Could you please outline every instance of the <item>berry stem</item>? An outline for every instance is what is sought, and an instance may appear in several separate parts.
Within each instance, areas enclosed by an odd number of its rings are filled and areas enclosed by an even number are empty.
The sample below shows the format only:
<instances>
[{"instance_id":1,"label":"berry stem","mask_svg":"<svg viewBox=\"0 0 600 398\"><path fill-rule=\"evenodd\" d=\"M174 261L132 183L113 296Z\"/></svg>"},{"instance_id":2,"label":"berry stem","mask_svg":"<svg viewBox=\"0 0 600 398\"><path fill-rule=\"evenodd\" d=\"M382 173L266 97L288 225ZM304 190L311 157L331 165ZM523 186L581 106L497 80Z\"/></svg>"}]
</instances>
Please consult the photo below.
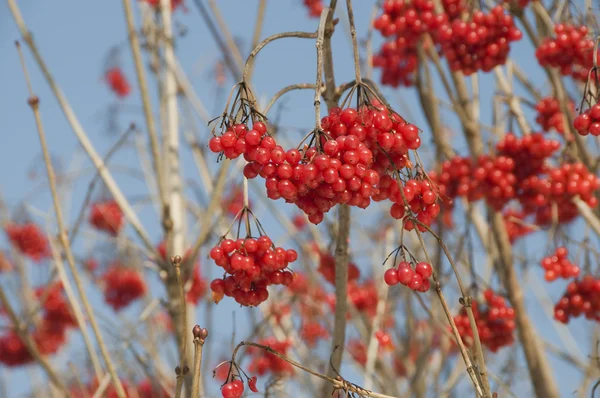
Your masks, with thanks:
<instances>
[{"instance_id":1,"label":"berry stem","mask_svg":"<svg viewBox=\"0 0 600 398\"><path fill-rule=\"evenodd\" d=\"M248 185L248 180L245 176L243 179L243 207L245 210L243 213L246 229L246 237L250 237L251 236L251 232L249 204Z\"/></svg>"}]
</instances>

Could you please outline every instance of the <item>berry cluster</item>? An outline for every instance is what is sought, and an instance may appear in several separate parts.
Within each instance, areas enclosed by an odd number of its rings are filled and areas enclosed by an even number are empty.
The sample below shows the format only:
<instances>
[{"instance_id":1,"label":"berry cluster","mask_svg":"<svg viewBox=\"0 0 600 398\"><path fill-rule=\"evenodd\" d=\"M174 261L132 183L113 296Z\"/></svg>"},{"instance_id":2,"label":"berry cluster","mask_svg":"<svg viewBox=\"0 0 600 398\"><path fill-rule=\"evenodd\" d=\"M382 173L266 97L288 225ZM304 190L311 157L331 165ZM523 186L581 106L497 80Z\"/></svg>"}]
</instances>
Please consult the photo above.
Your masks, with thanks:
<instances>
[{"instance_id":1,"label":"berry cluster","mask_svg":"<svg viewBox=\"0 0 600 398\"><path fill-rule=\"evenodd\" d=\"M526 135L521 138L517 138L513 133L507 133L496 146L498 154L510 158L515 165L513 173L517 179L517 185L526 178L546 172L549 168L545 160L560 148L560 141L545 139L542 133L537 133Z\"/></svg>"},{"instance_id":2,"label":"berry cluster","mask_svg":"<svg viewBox=\"0 0 600 398\"><path fill-rule=\"evenodd\" d=\"M432 268L430 264L426 262L420 262L416 264L413 270L410 263L406 261L403 261L398 264L397 268L389 268L384 274L384 280L386 284L393 286L400 283L408 287L413 290L420 292L427 292L430 287L430 281L429 279L432 275Z\"/></svg>"},{"instance_id":3,"label":"berry cluster","mask_svg":"<svg viewBox=\"0 0 600 398\"><path fill-rule=\"evenodd\" d=\"M523 182L524 189L530 190L533 189L537 194L535 197L537 207L536 212L536 223L539 225L550 225L553 220L553 205L555 205L559 223L566 223L572 221L578 214L577 207L572 202L573 198L577 196L592 208L598 206L598 200L594 193L600 186L600 178L589 172L583 164L579 163L570 164L566 163L557 168L549 170L547 179L532 177Z\"/></svg>"},{"instance_id":4,"label":"berry cluster","mask_svg":"<svg viewBox=\"0 0 600 398\"><path fill-rule=\"evenodd\" d=\"M38 226L33 223L28 222L23 224L10 223L5 226L5 231L12 244L24 255L30 258L36 262L42 261L50 256L50 250L49 243L43 231Z\"/></svg>"},{"instance_id":5,"label":"berry cluster","mask_svg":"<svg viewBox=\"0 0 600 398\"><path fill-rule=\"evenodd\" d=\"M570 75L575 79L583 82L587 81L588 77L589 71L593 65L593 58L594 40L588 36L590 30L585 26L576 26L559 23L554 26L555 37L548 37L544 39L536 50L535 54L541 66L558 68L561 74L566 76Z\"/></svg>"},{"instance_id":6,"label":"berry cluster","mask_svg":"<svg viewBox=\"0 0 600 398\"><path fill-rule=\"evenodd\" d=\"M42 312L41 320L30 333L33 340L42 355L50 355L59 351L62 346L66 343L66 333L68 329L77 325L70 311L69 305L63 295L63 289L61 283L55 283L35 290L36 297L39 301ZM11 330L0 337L0 362L8 366L19 366L32 362L33 358L25 344L20 338L16 332Z\"/></svg>"},{"instance_id":7,"label":"berry cluster","mask_svg":"<svg viewBox=\"0 0 600 398\"><path fill-rule=\"evenodd\" d=\"M408 212L424 225L429 226L440 212L440 206L436 203L438 196L436 188L431 184L429 180L422 178L407 180L401 189L391 176L387 175L382 177L379 187L379 194L372 198L377 201L385 199L390 199L393 203L390 209L390 215L396 219L403 219ZM407 230L411 230L415 227L415 223L410 219L406 219L403 227ZM422 232L427 231L424 226L417 224L417 228ZM404 200L409 204L406 206Z\"/></svg>"},{"instance_id":8,"label":"berry cluster","mask_svg":"<svg viewBox=\"0 0 600 398\"><path fill-rule=\"evenodd\" d=\"M481 343L493 352L505 346L511 345L514 341L514 337L513 333L516 327L514 309L507 306L506 300L501 296L495 294L493 290L488 289L484 292L485 306L472 301L472 307L473 313L476 323ZM467 345L472 343L473 335L468 317L464 309L454 319L459 333Z\"/></svg>"},{"instance_id":9,"label":"berry cluster","mask_svg":"<svg viewBox=\"0 0 600 398\"><path fill-rule=\"evenodd\" d=\"M106 270L101 279L104 285L104 298L106 303L116 311L118 311L126 307L132 302L144 295L147 290L147 286L139 272L131 268L125 267L118 262L114 262Z\"/></svg>"},{"instance_id":10,"label":"berry cluster","mask_svg":"<svg viewBox=\"0 0 600 398\"><path fill-rule=\"evenodd\" d=\"M267 373L271 373L275 376L286 374L292 374L294 371L292 365L280 358L260 348L251 346L247 351L252 358L249 368L250 372L263 376ZM292 342L289 340L280 341L273 337L269 337L258 342L260 345L268 346L273 350L285 356L287 355L287 351L292 347Z\"/></svg>"},{"instance_id":11,"label":"berry cluster","mask_svg":"<svg viewBox=\"0 0 600 398\"><path fill-rule=\"evenodd\" d=\"M124 218L123 213L116 201L112 200L92 204L89 217L89 221L97 230L105 232L113 236L117 236L124 224Z\"/></svg>"},{"instance_id":12,"label":"berry cluster","mask_svg":"<svg viewBox=\"0 0 600 398\"><path fill-rule=\"evenodd\" d=\"M117 67L113 67L105 72L105 79L110 88L118 97L123 98L128 96L131 91L131 87L127 79L121 69Z\"/></svg>"},{"instance_id":13,"label":"berry cluster","mask_svg":"<svg viewBox=\"0 0 600 398\"><path fill-rule=\"evenodd\" d=\"M447 22L447 14L434 14L434 2L430 0L417 0L413 1L395 0L387 0L382 7L383 12L374 22L374 28L387 38L394 36L391 40L385 42L378 54L373 57L373 65L382 69L381 83L395 87L402 86L412 86L414 82L414 74L418 66L417 51L421 35L427 32L435 32L443 23ZM446 1L454 12L459 12L462 1Z\"/></svg>"},{"instance_id":14,"label":"berry cluster","mask_svg":"<svg viewBox=\"0 0 600 398\"><path fill-rule=\"evenodd\" d=\"M591 134L594 136L600 136L600 104L597 103L582 113L577 116L574 121L574 126L580 135L585 136Z\"/></svg>"},{"instance_id":15,"label":"berry cluster","mask_svg":"<svg viewBox=\"0 0 600 398\"><path fill-rule=\"evenodd\" d=\"M214 298L217 302L225 295L233 298L240 304L246 306L257 306L268 298L269 293L267 289L268 285L289 285L293 279L293 273L285 271L289 264L297 260L299 254L293 249L284 249L280 247L275 247L268 236L263 235L257 238L239 239L235 241L231 239L224 239L216 246L211 249L210 256L218 266L222 267L229 276L219 279L214 279L210 285Z\"/></svg>"},{"instance_id":16,"label":"berry cluster","mask_svg":"<svg viewBox=\"0 0 600 398\"><path fill-rule=\"evenodd\" d=\"M443 163L441 173L429 173L430 178L438 187L440 196L445 199L447 204L451 205L453 199L457 196L465 196L470 201L476 201L484 198L489 205L498 211L515 196L515 187L516 177L513 172L515 168L515 162L512 158L505 156L492 157L487 155L481 155L474 166L470 159L458 157Z\"/></svg>"},{"instance_id":17,"label":"berry cluster","mask_svg":"<svg viewBox=\"0 0 600 398\"><path fill-rule=\"evenodd\" d=\"M463 196L470 201L476 201L483 198L496 210L502 210L509 201L514 198L520 202L523 211L517 217L523 219L532 214L537 225L548 225L552 223L554 211L556 208L557 222L564 223L572 221L579 213L572 201L577 195L591 207L597 206L598 201L593 192L600 187L600 179L588 171L583 164L577 163L571 164L567 163L552 169L546 161L559 149L559 141L545 139L541 132L518 138L510 132L496 145L497 153L493 156L481 156L474 165L470 159L456 157L443 163L439 174L434 172L429 173L430 178L438 187L443 203L451 208L454 197ZM520 233L514 234L515 238L529 231L525 228Z\"/></svg>"},{"instance_id":18,"label":"berry cluster","mask_svg":"<svg viewBox=\"0 0 600 398\"><path fill-rule=\"evenodd\" d=\"M441 25L438 32L437 39L452 71L461 71L466 75L470 75L480 70L488 72L497 66L505 63L510 49L510 43L521 39L522 33L516 26L511 15L506 13L501 6L495 6L488 15L480 11L474 12L470 23L457 19Z\"/></svg>"},{"instance_id":19,"label":"berry cluster","mask_svg":"<svg viewBox=\"0 0 600 398\"><path fill-rule=\"evenodd\" d=\"M567 279L579 277L580 268L567 259L568 251L566 247L558 247L554 254L543 258L540 263L545 272L545 279L549 282L553 281L559 278Z\"/></svg>"},{"instance_id":20,"label":"berry cluster","mask_svg":"<svg viewBox=\"0 0 600 398\"><path fill-rule=\"evenodd\" d=\"M324 6L322 2L322 0L303 0L304 5L305 5L308 10L309 14L309 16L314 18L318 18L322 12L324 8Z\"/></svg>"},{"instance_id":21,"label":"berry cluster","mask_svg":"<svg viewBox=\"0 0 600 398\"><path fill-rule=\"evenodd\" d=\"M583 315L590 320L600 321L600 280L586 274L582 279L571 282L567 287L566 291L563 296L555 306L554 313L555 319L563 323L568 323L571 317L578 317Z\"/></svg>"},{"instance_id":22,"label":"berry cluster","mask_svg":"<svg viewBox=\"0 0 600 398\"><path fill-rule=\"evenodd\" d=\"M317 224L323 220L324 214L337 204L344 204L366 208L370 203L371 197L379 193L377 186L383 173L409 166L408 151L420 147L419 130L414 125L407 123L397 114L391 114L379 104L374 105L379 107L347 108L343 110L335 107L322 121L323 132L312 132L311 146L306 146L301 151L296 149L284 150L266 131L266 126L261 122L254 122L252 131L242 124L234 125L219 137L213 137L208 144L213 152L222 152L228 158L234 159L242 154L249 163L243 169L246 178L264 177L268 197L272 199L284 198L286 202L295 204L307 214L310 222Z\"/></svg>"},{"instance_id":23,"label":"berry cluster","mask_svg":"<svg viewBox=\"0 0 600 398\"><path fill-rule=\"evenodd\" d=\"M543 131L548 132L553 129L562 135L564 134L564 116L561 111L559 103L557 99L553 97L547 97L542 99L536 104L535 109L537 113L536 118L536 122L542 127ZM570 100L569 106L573 112L575 109L574 103Z\"/></svg>"}]
</instances>

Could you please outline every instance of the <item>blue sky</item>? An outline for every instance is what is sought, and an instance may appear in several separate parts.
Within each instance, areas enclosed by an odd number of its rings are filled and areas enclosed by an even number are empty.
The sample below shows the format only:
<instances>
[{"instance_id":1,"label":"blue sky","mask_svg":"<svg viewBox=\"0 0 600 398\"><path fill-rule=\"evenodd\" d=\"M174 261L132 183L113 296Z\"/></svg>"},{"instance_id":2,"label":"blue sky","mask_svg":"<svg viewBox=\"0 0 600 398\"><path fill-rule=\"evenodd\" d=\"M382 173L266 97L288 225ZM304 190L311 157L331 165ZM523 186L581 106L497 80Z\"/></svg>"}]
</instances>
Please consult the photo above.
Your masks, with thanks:
<instances>
[{"instance_id":1,"label":"blue sky","mask_svg":"<svg viewBox=\"0 0 600 398\"><path fill-rule=\"evenodd\" d=\"M106 153L131 122L144 126L126 33L122 5L119 1L84 2L69 0L50 2L37 0L20 3L23 15L43 56L99 153ZM26 103L27 92L14 44L19 35L5 3L0 6L0 114L2 141L0 148L0 192L14 214L19 215L23 199L27 200L29 214L36 222L45 223L44 213L51 214L52 203L44 183L44 170L32 115ZM28 51L25 50L35 92L41 98L41 112L51 151L59 168L80 171L80 176L72 185L72 195L62 199L72 221L83 199L91 176L89 163ZM187 1L188 12L177 11L174 17L178 24L186 27L188 33L177 41L177 54L196 91L211 114L219 114L224 104L212 77L213 67L220 54L193 3ZM257 57L254 82L259 99L266 100L284 86L295 83L314 83L315 46L312 40L283 40L270 45ZM318 20L309 18L300 0L269 1L262 37L283 31L314 31ZM258 1L220 0L219 4L232 33L243 40L242 56L247 54ZM413 89L384 90L391 103L397 105L397 110L425 130L421 155L429 162L433 155L427 126L418 107L418 99ZM281 116L283 126L300 128L309 131L313 120L312 93L307 91L287 94ZM129 196L140 198L147 192L143 179L127 170L140 166L134 149L126 147L114 157L115 177ZM109 51L116 47L119 63L133 85L133 94L124 101L118 101L103 83L103 70ZM354 79L349 35L344 23L339 23L333 42L337 84ZM215 311L219 327L211 332L211 341L230 344L232 311L240 319L245 319L249 309L240 309L230 303L222 302ZM525 38L511 50L518 64L530 74L533 84L546 94L542 75L534 66L533 50ZM578 385L576 373L561 361L549 356L564 396L569 396ZM555 331L540 310L538 302L528 293L528 307L542 336L556 344L560 344ZM516 246L533 267L546 252L545 236L538 236ZM355 15L359 37L365 37L374 1L355 1ZM156 214L149 205L141 203L136 207L143 222L158 243L160 239L160 228ZM21 382L8 383L9 398L29 390L26 370L13 371L2 369L0 373ZM444 123L455 130L451 142L460 153L466 153L455 118L446 110L442 116ZM590 341L589 322L577 320L571 328L578 341ZM199 180L190 153L182 155L185 178L198 184ZM489 76L482 76L480 83L481 99L484 104L495 89ZM108 129L107 118L109 107L119 104L117 133ZM528 383L516 382L514 391L521 397L529 391ZM359 217L359 224L370 225L374 212L370 211ZM48 272L35 269L32 273L33 281L43 281ZM266 222L267 229L275 235L283 231L272 220ZM560 296L565 284L549 289L553 300ZM236 323L236 339L240 339L246 331L238 319ZM480 116L488 125L492 112L484 107ZM90 251L90 244L78 244L78 252L84 254ZM589 343L581 343L580 349L585 357L589 354ZM290 133L289 140L299 140L304 133ZM435 93L444 98L443 87L438 83ZM92 291L92 299L101 306L100 295ZM58 362L64 365L68 359L59 354ZM375 50L381 38L375 32ZM224 88L227 92L232 82L229 78ZM206 265L204 273L210 274L212 268ZM131 309L131 314L139 313L140 307ZM534 117L528 112L529 120L533 122ZM575 235L577 226L569 230ZM200 124L203 135L207 130Z\"/></svg>"}]
</instances>

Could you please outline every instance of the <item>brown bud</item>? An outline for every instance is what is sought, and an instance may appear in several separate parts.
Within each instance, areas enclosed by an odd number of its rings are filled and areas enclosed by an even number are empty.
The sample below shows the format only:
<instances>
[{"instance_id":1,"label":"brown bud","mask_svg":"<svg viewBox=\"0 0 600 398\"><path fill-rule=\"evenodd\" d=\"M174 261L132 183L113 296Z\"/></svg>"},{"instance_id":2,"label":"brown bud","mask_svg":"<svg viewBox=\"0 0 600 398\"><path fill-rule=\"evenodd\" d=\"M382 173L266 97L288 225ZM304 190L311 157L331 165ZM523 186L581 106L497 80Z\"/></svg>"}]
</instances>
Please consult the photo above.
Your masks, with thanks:
<instances>
[{"instance_id":1,"label":"brown bud","mask_svg":"<svg viewBox=\"0 0 600 398\"><path fill-rule=\"evenodd\" d=\"M189 373L189 367L186 365L184 365L183 371L183 375L185 375Z\"/></svg>"},{"instance_id":2,"label":"brown bud","mask_svg":"<svg viewBox=\"0 0 600 398\"><path fill-rule=\"evenodd\" d=\"M177 376L181 375L181 370L180 366L176 366L175 371L175 372Z\"/></svg>"},{"instance_id":3,"label":"brown bud","mask_svg":"<svg viewBox=\"0 0 600 398\"><path fill-rule=\"evenodd\" d=\"M171 263L176 266L180 265L182 260L181 256L177 255L171 257Z\"/></svg>"},{"instance_id":4,"label":"brown bud","mask_svg":"<svg viewBox=\"0 0 600 398\"><path fill-rule=\"evenodd\" d=\"M37 106L39 103L39 98L36 96L30 96L32 97L28 98L28 105L30 105L32 107Z\"/></svg>"},{"instance_id":5,"label":"brown bud","mask_svg":"<svg viewBox=\"0 0 600 398\"><path fill-rule=\"evenodd\" d=\"M195 325L192 330L194 338L200 338L199 334L200 334L201 329L199 325Z\"/></svg>"},{"instance_id":6,"label":"brown bud","mask_svg":"<svg viewBox=\"0 0 600 398\"><path fill-rule=\"evenodd\" d=\"M208 330L206 328L202 328L200 332L200 337L203 341L204 340L208 337Z\"/></svg>"}]
</instances>

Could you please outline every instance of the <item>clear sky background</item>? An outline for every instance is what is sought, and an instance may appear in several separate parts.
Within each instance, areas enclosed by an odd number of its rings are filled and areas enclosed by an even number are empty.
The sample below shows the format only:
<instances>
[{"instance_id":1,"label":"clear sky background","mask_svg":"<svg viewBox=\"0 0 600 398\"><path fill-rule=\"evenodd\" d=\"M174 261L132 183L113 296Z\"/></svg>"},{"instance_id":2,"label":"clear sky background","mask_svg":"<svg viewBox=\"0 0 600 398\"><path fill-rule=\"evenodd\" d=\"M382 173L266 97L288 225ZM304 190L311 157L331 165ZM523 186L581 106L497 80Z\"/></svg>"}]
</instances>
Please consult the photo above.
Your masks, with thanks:
<instances>
[{"instance_id":1,"label":"clear sky background","mask_svg":"<svg viewBox=\"0 0 600 398\"><path fill-rule=\"evenodd\" d=\"M30 0L19 2L23 15L43 56L99 153L105 154L131 122L145 126L127 38L121 1L84 1L65 0L57 2ZM22 217L26 214L41 225L52 219L52 204L45 181L45 172L31 112L26 103L27 92L14 44L19 35L5 2L0 5L0 166L0 191L13 216ZM25 48L35 92L41 98L41 112L53 156L59 169L76 178L70 186L72 194L65 195L63 203L72 222L84 198L93 170L29 53ZM188 12L176 11L173 19L188 32L177 40L177 54L196 91L211 115L218 116L224 105L224 96L234 82L229 78L223 88L217 87L214 78L214 64L221 56L192 1L186 0ZM314 83L315 53L314 41L295 39L275 42L262 51L256 62L254 85L263 102L284 86L295 83ZM112 162L114 175L127 194L136 199L136 207L143 222L157 242L161 241L158 219L155 210L142 200L147 191L142 177L130 170L140 166L134 149L130 146L120 151ZM274 0L268 2L263 37L282 31L315 31L318 19L309 19L301 0ZM240 340L249 331L243 326L250 310L259 315L258 309L241 309L225 299L213 312L216 322L210 338L217 348L206 370L227 353L232 331L232 312L236 318L236 339ZM300 129L286 133L291 141L298 141L310 129L313 122L312 92L306 91L287 95L278 117L283 126ZM232 33L242 41L242 56L248 55L258 1L220 0L219 4ZM418 99L413 89L390 90L385 87L384 92L398 111L425 130L420 154L430 164L433 155L430 134L418 106ZM124 101L117 100L103 82L103 72L111 49L116 49L117 59L133 86L133 93ZM336 78L338 83L354 79L350 41L344 21L339 24L333 41ZM542 338L564 347L557 333L567 330L562 326L554 327L539 302L526 288L528 308ZM542 79L546 76L536 67L532 48L525 38L511 49L517 63L528 72L533 84L547 95L549 89ZM26 368L15 370L0 368L8 397L18 397L31 388L28 384L40 378L40 373ZM536 265L547 251L545 235L537 235L516 246L538 281L542 274ZM578 386L579 375L570 366L548 354L564 397L570 396ZM591 323L578 319L572 323L570 329L579 345L581 359L585 360L590 353ZM365 38L374 1L354 1L357 30L361 38ZM441 117L449 129L454 147L462 154L467 154L455 117L446 110ZM513 391L519 396L528 396L530 390L524 362L520 360ZM189 151L183 154L184 175L191 188L201 185ZM482 103L486 105L495 89L489 76L481 77L480 86ZM50 275L47 269L31 267L32 280L41 283ZM373 225L375 211L356 212L363 226ZM92 299L107 317L111 317L111 311L104 307L98 291L89 291ZM74 358L66 350L53 359L57 366L64 366ZM557 301L566 283L558 282L549 291L552 301ZM80 240L77 249L81 256L89 255L93 242ZM283 231L273 220L266 222L267 230L275 236ZM481 110L481 120L490 125L490 105ZM215 275L214 267L204 260L203 274ZM359 384L363 379L348 368L347 377ZM581 238L581 223L566 230ZM126 314L138 315L142 308L138 305L127 310ZM14 289L8 276L1 275L0 282ZM375 31L374 49L378 50L381 38ZM500 351L499 357L514 354L514 349ZM442 86L438 84L435 93L445 99ZM482 256L475 247L475 261L481 263ZM367 261L361 264L365 271L372 267ZM199 122L202 134L206 137L207 129ZM112 129L108 122L112 117L117 123ZM291 214L297 211L278 204ZM533 122L535 117L528 110L527 117ZM203 307L198 310L198 319L202 319ZM258 203L262 198L254 196L252 200ZM353 253L360 259L360 248ZM340 6L340 18L346 18ZM494 367L494 355L490 355L490 361Z\"/></svg>"}]
</instances>

